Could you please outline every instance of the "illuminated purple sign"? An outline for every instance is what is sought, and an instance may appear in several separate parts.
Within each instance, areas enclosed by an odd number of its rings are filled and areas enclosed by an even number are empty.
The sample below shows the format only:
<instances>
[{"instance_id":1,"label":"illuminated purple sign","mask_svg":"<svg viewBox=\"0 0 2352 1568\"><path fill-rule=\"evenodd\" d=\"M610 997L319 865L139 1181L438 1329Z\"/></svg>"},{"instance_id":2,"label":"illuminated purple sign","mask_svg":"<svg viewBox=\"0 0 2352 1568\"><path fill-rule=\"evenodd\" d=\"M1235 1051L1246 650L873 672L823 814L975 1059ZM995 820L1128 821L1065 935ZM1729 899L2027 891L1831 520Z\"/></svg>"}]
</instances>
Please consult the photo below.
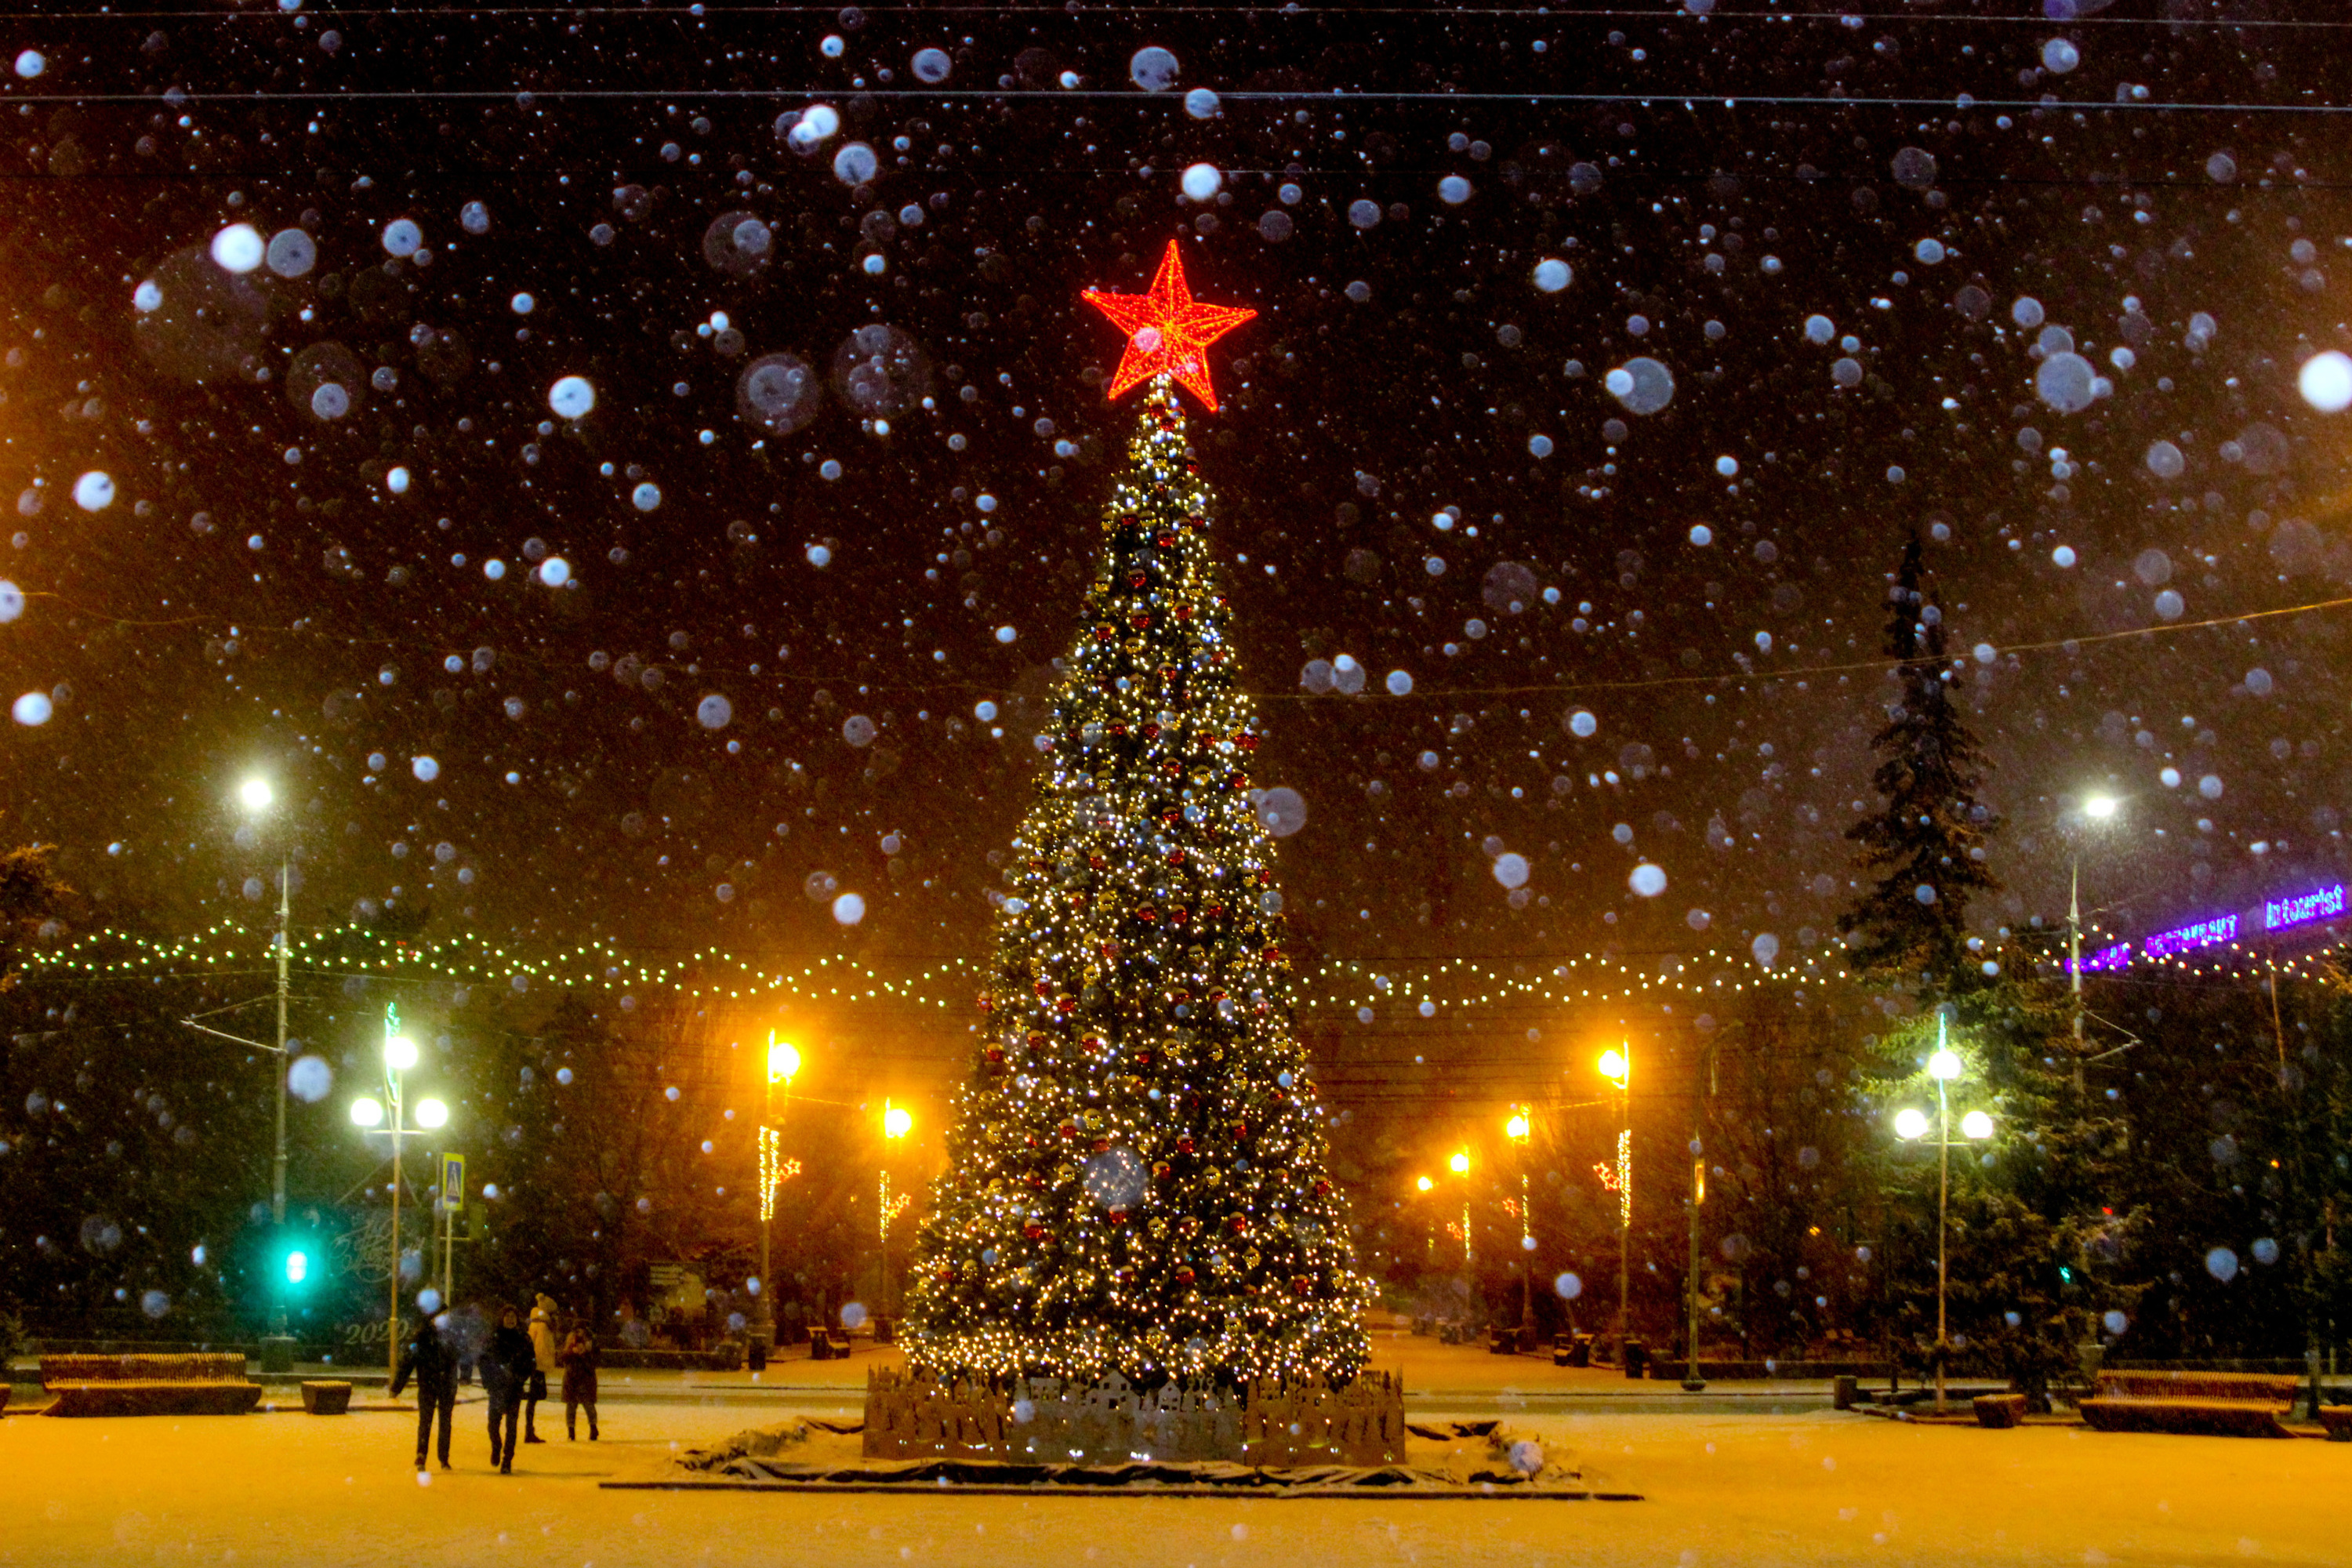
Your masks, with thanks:
<instances>
[{"instance_id":1,"label":"illuminated purple sign","mask_svg":"<svg viewBox=\"0 0 2352 1568\"><path fill-rule=\"evenodd\" d=\"M2235 941L2239 931L2239 916L2229 914L2164 931L2147 938L2142 947L2143 953L2150 957L2163 957Z\"/></svg>"},{"instance_id":2,"label":"illuminated purple sign","mask_svg":"<svg viewBox=\"0 0 2352 1568\"><path fill-rule=\"evenodd\" d=\"M2265 901L2261 907L2261 929L2266 932L2279 932L2345 916L2347 911L2347 885L2339 883L2297 895ZM2162 958L2238 941L2242 919L2251 926L2253 911L2243 914L2221 915L2152 935L2137 946L2137 956ZM2119 942L2081 960L2082 971L2119 970L2128 965L2135 956L2135 943Z\"/></svg>"},{"instance_id":3,"label":"illuminated purple sign","mask_svg":"<svg viewBox=\"0 0 2352 1568\"><path fill-rule=\"evenodd\" d=\"M2263 929L2273 931L2291 929L2315 921L2342 916L2346 911L2346 889L2341 883L2290 898L2265 901L2263 908Z\"/></svg>"}]
</instances>

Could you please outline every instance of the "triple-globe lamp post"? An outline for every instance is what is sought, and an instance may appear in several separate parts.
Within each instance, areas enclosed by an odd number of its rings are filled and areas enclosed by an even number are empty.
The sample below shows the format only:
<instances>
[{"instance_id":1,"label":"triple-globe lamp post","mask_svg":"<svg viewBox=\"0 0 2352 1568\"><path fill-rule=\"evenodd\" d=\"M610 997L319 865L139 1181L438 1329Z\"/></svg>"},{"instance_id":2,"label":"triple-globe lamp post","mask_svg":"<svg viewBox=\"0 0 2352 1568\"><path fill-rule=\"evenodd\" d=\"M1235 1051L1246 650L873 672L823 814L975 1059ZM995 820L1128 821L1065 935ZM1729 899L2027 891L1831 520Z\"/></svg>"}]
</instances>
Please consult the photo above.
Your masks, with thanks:
<instances>
[{"instance_id":1,"label":"triple-globe lamp post","mask_svg":"<svg viewBox=\"0 0 2352 1568\"><path fill-rule=\"evenodd\" d=\"M420 1099L414 1107L414 1126L404 1115L404 1075L417 1063L418 1052L415 1042L401 1032L396 1005L386 1005L383 1050L383 1098L369 1096L354 1100L350 1108L351 1120L367 1134L389 1136L392 1149L392 1193L387 1363L395 1365L398 1352L402 1255L400 1227L400 1213L403 1182L403 1145L404 1138L439 1130L448 1123L447 1105L437 1098Z\"/></svg>"},{"instance_id":2,"label":"triple-globe lamp post","mask_svg":"<svg viewBox=\"0 0 2352 1568\"><path fill-rule=\"evenodd\" d=\"M1937 1014L1937 1048L1929 1058L1927 1070L1937 1085L1937 1113L1932 1124L1925 1111L1909 1106L1895 1112L1894 1127L1898 1137L1913 1142L1935 1131L1939 1158L1937 1277L1937 1310L1936 1343L1936 1410L1940 1414L1947 1410L1947 1373L1949 1350L1947 1310L1949 1164L1951 1148L1948 1085L1963 1074L1963 1063L1947 1044L1947 1015ZM1961 1147L1990 1138L1994 1131L1992 1120L1984 1110L1968 1110L1960 1120Z\"/></svg>"}]
</instances>

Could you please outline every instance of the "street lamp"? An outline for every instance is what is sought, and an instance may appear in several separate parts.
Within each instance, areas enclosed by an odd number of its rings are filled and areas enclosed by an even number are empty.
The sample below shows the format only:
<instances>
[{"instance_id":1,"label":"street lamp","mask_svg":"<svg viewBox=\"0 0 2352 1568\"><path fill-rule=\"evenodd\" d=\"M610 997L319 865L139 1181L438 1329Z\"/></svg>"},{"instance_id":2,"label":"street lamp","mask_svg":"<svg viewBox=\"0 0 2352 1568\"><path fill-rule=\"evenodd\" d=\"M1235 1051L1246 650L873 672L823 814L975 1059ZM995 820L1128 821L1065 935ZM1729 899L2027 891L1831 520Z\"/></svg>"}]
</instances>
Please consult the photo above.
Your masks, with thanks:
<instances>
[{"instance_id":1,"label":"street lamp","mask_svg":"<svg viewBox=\"0 0 2352 1568\"><path fill-rule=\"evenodd\" d=\"M1686 1366L1682 1386L1688 1393L1702 1392L1706 1385L1699 1368L1698 1351L1701 1258L1701 1211L1706 1199L1706 1163L1703 1137L1705 1098L1715 1093L1717 1071L1716 1046L1711 1040L1705 1049L1706 1084L1695 1087L1692 1135L1688 1146L1692 1165L1688 1215L1688 1261L1685 1278Z\"/></svg>"},{"instance_id":2,"label":"street lamp","mask_svg":"<svg viewBox=\"0 0 2352 1568\"><path fill-rule=\"evenodd\" d=\"M1620 1300L1616 1330L1622 1359L1629 1323L1630 1274L1630 1231L1633 1208L1630 1111L1630 1042L1603 1052L1598 1061L1600 1074L1614 1083L1620 1101L1621 1125L1617 1140L1616 1179L1620 1203Z\"/></svg>"},{"instance_id":3,"label":"street lamp","mask_svg":"<svg viewBox=\"0 0 2352 1568\"><path fill-rule=\"evenodd\" d=\"M278 1055L271 1209L273 1227L283 1227L285 1218L287 1163L286 1120L287 1076L286 1047L288 1020L290 900L290 855L281 844L280 898L275 949L277 1022L276 1050ZM266 779L257 776L246 779L237 789L238 801L248 816L258 819L275 805L275 791ZM272 1331L284 1333L284 1307L279 1304Z\"/></svg>"},{"instance_id":4,"label":"street lamp","mask_svg":"<svg viewBox=\"0 0 2352 1568\"><path fill-rule=\"evenodd\" d=\"M1465 1275L1465 1289L1475 1289L1469 1277L1473 1268L1475 1255L1472 1242L1471 1223L1471 1207L1466 1179L1471 1168L1471 1158L1465 1147L1448 1157L1448 1167L1453 1173L1464 1179L1462 1230Z\"/></svg>"},{"instance_id":5,"label":"street lamp","mask_svg":"<svg viewBox=\"0 0 2352 1568\"><path fill-rule=\"evenodd\" d=\"M414 1107L414 1126L404 1116L404 1074L416 1065L419 1052L414 1041L401 1033L396 1004L386 1005L383 1046L383 1097L365 1096L354 1100L348 1110L352 1121L368 1134L389 1136L392 1149L392 1212L387 1352L389 1364L397 1365L401 1277L400 1209L403 1183L403 1139L446 1126L450 1113L445 1102L436 1098L422 1099Z\"/></svg>"},{"instance_id":6,"label":"street lamp","mask_svg":"<svg viewBox=\"0 0 2352 1568\"><path fill-rule=\"evenodd\" d=\"M1522 1311L1520 1321L1522 1331L1532 1331L1531 1258L1535 1245L1531 1228L1530 1191L1527 1155L1531 1129L1530 1111L1525 1106L1514 1108L1505 1125L1506 1137L1515 1145L1518 1158L1521 1192L1519 1209L1522 1229L1521 1244Z\"/></svg>"},{"instance_id":7,"label":"street lamp","mask_svg":"<svg viewBox=\"0 0 2352 1568\"><path fill-rule=\"evenodd\" d=\"M755 1360L763 1366L772 1341L771 1228L779 1187L788 1173L780 1147L780 1130L772 1123L776 1084L783 1084L787 1110L791 1083L802 1066L801 1053L792 1043L778 1041L772 1031L768 1050L762 1115L758 1133L759 1180L759 1212L761 1245L759 1291L753 1309L752 1338Z\"/></svg>"},{"instance_id":8,"label":"street lamp","mask_svg":"<svg viewBox=\"0 0 2352 1568\"><path fill-rule=\"evenodd\" d=\"M886 1146L885 1163L880 1173L877 1206L879 1262L878 1298L886 1303L888 1298L888 1237L891 1226L897 1215L912 1201L908 1194L892 1199ZM881 1125L886 1141L895 1142L908 1137L914 1124L911 1112L887 1100Z\"/></svg>"},{"instance_id":9,"label":"street lamp","mask_svg":"<svg viewBox=\"0 0 2352 1568\"><path fill-rule=\"evenodd\" d=\"M2080 945L2081 925L2079 904L2079 842L2070 841L2070 896L2068 918L2069 971L2073 1014L2074 1076L2078 1096L2085 1092L2084 1021ZM2085 822L2101 826L2114 820L2121 804L2114 797L2095 793L2082 801L2081 814Z\"/></svg>"},{"instance_id":10,"label":"street lamp","mask_svg":"<svg viewBox=\"0 0 2352 1568\"><path fill-rule=\"evenodd\" d=\"M288 1159L286 1128L289 1063L287 1059L290 903L290 857L287 844L281 843L278 922L274 942L276 1022L276 1076L271 1203L274 1238L282 1241L286 1210ZM281 1289L272 1308L268 1333L264 1342L264 1363L267 1370L285 1370L291 1365L292 1342L289 1333L285 1292ZM237 789L237 801L249 817L260 818L275 805L275 791L268 780L257 775L244 780Z\"/></svg>"},{"instance_id":11,"label":"street lamp","mask_svg":"<svg viewBox=\"0 0 2352 1568\"><path fill-rule=\"evenodd\" d=\"M1939 1415L1947 1411L1947 1363L1948 1352L1947 1322L1949 1154L1951 1147L1948 1085L1963 1075L1963 1063L1946 1043L1948 1014L1937 1012L1937 1048L1929 1058L1927 1070L1937 1085L1937 1110L1935 1121L1939 1154L1937 1282L1937 1323L1936 1343L1936 1409ZM1897 1137L1913 1142L1928 1133L1931 1124L1925 1111L1908 1106L1897 1111L1893 1121ZM1990 1139L1994 1130L1992 1119L1981 1110L1967 1112L1959 1122L1964 1142Z\"/></svg>"}]
</instances>

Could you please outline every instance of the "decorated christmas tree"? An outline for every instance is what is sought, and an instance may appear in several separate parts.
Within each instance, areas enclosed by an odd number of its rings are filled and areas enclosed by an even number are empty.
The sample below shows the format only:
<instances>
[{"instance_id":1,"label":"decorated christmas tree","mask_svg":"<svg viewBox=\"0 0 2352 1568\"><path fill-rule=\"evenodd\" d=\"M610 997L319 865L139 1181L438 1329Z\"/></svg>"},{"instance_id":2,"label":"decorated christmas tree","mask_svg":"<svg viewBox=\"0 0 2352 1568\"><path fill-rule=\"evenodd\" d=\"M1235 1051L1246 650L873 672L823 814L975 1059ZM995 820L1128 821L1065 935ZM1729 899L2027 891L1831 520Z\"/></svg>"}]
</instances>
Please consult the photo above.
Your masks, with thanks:
<instances>
[{"instance_id":1,"label":"decorated christmas tree","mask_svg":"<svg viewBox=\"0 0 2352 1568\"><path fill-rule=\"evenodd\" d=\"M1192 302L1173 243L1147 296L1086 295L1128 335L1111 395L1147 386L1129 464L1103 516L1104 553L1046 729L1039 795L1016 838L975 1058L921 1237L909 1306L911 1361L942 1373L1164 1380L1352 1375L1365 1362L1367 1286L1355 1272L1342 1203L1326 1172L1322 1110L1292 1027L1291 984L1268 835L1249 801L1254 708L1242 691L1209 534L1210 497L1194 463L1171 381L1216 408L1202 349L1255 312Z\"/></svg>"}]
</instances>

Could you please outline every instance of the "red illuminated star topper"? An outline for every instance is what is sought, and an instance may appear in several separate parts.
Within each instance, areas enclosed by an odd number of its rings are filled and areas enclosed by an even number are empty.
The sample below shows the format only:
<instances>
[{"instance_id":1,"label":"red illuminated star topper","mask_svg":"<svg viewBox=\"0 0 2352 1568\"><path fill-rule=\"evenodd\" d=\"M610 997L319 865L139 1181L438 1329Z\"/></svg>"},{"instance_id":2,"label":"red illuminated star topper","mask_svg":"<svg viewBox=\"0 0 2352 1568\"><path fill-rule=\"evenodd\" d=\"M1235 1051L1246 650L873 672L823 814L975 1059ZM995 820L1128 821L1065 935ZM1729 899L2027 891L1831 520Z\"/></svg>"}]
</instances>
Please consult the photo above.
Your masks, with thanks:
<instances>
[{"instance_id":1,"label":"red illuminated star topper","mask_svg":"<svg viewBox=\"0 0 2352 1568\"><path fill-rule=\"evenodd\" d=\"M1127 336L1122 358L1108 392L1114 399L1139 383L1168 374L1194 394L1211 413L1218 409L1204 351L1209 344L1257 314L1253 309L1208 305L1192 300L1184 277L1178 242L1171 240L1148 294L1122 295L1086 289L1081 297L1109 318Z\"/></svg>"}]
</instances>

